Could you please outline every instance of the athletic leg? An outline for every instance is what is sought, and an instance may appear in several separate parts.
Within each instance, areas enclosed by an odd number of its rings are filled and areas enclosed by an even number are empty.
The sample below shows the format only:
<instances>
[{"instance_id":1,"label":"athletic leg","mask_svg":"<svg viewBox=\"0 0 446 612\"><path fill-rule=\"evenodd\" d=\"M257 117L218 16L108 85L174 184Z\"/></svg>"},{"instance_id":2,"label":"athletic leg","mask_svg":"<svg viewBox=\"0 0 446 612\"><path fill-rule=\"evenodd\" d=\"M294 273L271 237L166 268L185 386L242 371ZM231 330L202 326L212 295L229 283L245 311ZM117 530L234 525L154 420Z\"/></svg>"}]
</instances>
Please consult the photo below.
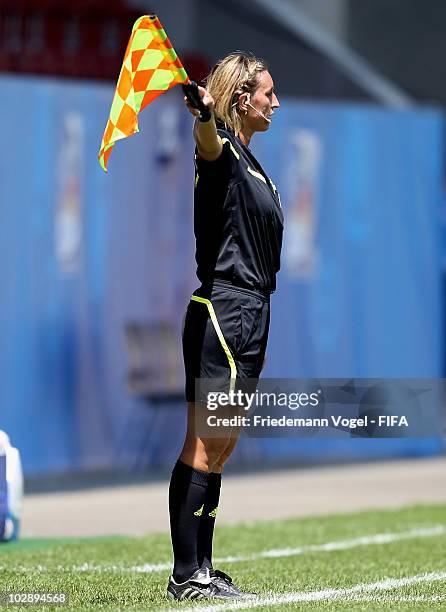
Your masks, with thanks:
<instances>
[{"instance_id":1,"label":"athletic leg","mask_svg":"<svg viewBox=\"0 0 446 612\"><path fill-rule=\"evenodd\" d=\"M228 439L221 438L209 439L200 438L195 435L195 413L197 406L191 402L188 408L188 425L186 437L183 449L172 473L169 489L169 507L172 545L174 553L174 563L173 576L176 582L184 582L199 568L198 539L199 528L204 513L209 514L213 509L206 509L212 504L215 497L215 487L220 478L218 474L213 473L214 468L220 469L219 459L229 445ZM209 485L212 485L208 495ZM213 522L213 517L207 517ZM212 527L211 540L213 531Z\"/></svg>"},{"instance_id":2,"label":"athletic leg","mask_svg":"<svg viewBox=\"0 0 446 612\"><path fill-rule=\"evenodd\" d=\"M229 439L225 449L214 466L214 472L210 473L208 483L206 498L203 513L199 527L197 543L197 554L198 566L213 569L212 560L212 549L214 530L218 509L220 496L222 472L225 464L235 447L238 440L239 433L238 429L235 435Z\"/></svg>"}]
</instances>

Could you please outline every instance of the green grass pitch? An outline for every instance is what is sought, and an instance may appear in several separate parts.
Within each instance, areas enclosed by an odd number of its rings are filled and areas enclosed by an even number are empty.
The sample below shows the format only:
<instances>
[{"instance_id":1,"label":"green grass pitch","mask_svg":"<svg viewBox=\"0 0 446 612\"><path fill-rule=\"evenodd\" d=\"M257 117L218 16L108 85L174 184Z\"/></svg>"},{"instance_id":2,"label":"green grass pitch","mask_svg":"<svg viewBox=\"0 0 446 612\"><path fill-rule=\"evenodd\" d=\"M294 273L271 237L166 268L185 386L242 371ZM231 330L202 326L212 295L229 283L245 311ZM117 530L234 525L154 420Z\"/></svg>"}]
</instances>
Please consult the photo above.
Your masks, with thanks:
<instances>
[{"instance_id":1,"label":"green grass pitch","mask_svg":"<svg viewBox=\"0 0 446 612\"><path fill-rule=\"evenodd\" d=\"M246 609L273 610L446 610L446 505L408 507L394 511L373 511L270 522L246 523L238 527L216 527L214 556L223 560L214 564L231 575L240 585L259 594L259 600L242 600ZM168 533L140 538L120 537L80 539L25 540L0 546L0 592L68 592L70 604L63 606L27 606L26 610L161 610L223 605L218 601L176 603L166 599L165 592L171 559L170 544ZM2 604L1 610L26 609L22 606ZM315 593L313 601L302 601L302 594ZM287 602L283 599L288 593L298 598ZM380 539L376 534L389 534ZM237 606L241 600L232 600ZM127 519L131 521L131 508Z\"/></svg>"}]
</instances>

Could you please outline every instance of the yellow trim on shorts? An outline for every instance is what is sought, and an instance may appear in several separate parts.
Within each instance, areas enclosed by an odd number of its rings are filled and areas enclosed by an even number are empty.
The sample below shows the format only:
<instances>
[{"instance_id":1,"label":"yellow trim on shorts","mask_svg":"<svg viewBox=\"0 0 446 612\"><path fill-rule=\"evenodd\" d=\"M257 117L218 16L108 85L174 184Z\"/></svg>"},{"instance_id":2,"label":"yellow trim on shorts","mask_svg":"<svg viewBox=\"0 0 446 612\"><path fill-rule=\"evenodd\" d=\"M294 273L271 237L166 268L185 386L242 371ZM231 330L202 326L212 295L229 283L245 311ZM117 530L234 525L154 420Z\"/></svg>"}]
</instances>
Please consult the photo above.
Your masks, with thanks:
<instances>
[{"instance_id":1,"label":"yellow trim on shorts","mask_svg":"<svg viewBox=\"0 0 446 612\"><path fill-rule=\"evenodd\" d=\"M210 300L195 295L191 295L191 300L201 303L205 304L207 306L210 317L220 342L229 362L230 372L230 391L234 391L237 374L237 370L233 355L232 355L222 332L213 306Z\"/></svg>"}]
</instances>

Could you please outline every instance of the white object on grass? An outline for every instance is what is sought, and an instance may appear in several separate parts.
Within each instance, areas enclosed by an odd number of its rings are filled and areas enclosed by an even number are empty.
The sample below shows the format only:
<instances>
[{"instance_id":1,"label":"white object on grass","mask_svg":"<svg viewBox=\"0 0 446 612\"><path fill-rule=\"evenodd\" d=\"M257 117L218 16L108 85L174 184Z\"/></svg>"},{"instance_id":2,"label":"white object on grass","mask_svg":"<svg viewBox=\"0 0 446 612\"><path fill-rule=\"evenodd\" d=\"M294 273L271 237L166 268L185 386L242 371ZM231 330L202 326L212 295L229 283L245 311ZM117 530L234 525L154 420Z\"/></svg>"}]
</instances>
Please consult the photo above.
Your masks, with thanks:
<instances>
[{"instance_id":1,"label":"white object on grass","mask_svg":"<svg viewBox=\"0 0 446 612\"><path fill-rule=\"evenodd\" d=\"M4 431L0 430L0 470L5 470L0 475L0 517L2 513L1 502L2 499L4 506L3 511L6 515L3 526L0 519L0 542L3 542L17 539L19 534L23 495L23 475L21 463L20 454L17 448L11 446L9 437Z\"/></svg>"}]
</instances>

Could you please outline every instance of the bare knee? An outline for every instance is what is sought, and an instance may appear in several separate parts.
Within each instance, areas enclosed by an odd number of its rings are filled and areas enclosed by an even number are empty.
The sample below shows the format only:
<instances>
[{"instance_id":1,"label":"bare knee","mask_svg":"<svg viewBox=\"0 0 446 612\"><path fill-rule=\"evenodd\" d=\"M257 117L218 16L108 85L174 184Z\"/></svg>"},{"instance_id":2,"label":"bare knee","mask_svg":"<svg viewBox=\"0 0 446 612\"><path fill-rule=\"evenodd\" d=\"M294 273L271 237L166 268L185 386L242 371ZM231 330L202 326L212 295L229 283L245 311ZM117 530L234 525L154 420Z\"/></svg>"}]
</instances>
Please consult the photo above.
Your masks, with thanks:
<instances>
[{"instance_id":1,"label":"bare knee","mask_svg":"<svg viewBox=\"0 0 446 612\"><path fill-rule=\"evenodd\" d=\"M180 457L182 461L196 469L208 472L213 472L221 457L228 445L228 440L220 438L216 439L207 439L195 437L196 438L187 438Z\"/></svg>"},{"instance_id":2,"label":"bare knee","mask_svg":"<svg viewBox=\"0 0 446 612\"><path fill-rule=\"evenodd\" d=\"M188 407L188 421L186 437L180 458L183 462L199 470L210 472L221 472L224 464L227 460L235 447L238 438L239 432L229 431L227 437L213 438L202 438L197 435L196 424L196 418L197 410L202 410L202 407L191 402Z\"/></svg>"},{"instance_id":3,"label":"bare knee","mask_svg":"<svg viewBox=\"0 0 446 612\"><path fill-rule=\"evenodd\" d=\"M214 470L212 471L218 472L222 472L225 464L234 450L238 440L238 434L236 437L230 438L228 443L226 447L222 453L214 466Z\"/></svg>"}]
</instances>

